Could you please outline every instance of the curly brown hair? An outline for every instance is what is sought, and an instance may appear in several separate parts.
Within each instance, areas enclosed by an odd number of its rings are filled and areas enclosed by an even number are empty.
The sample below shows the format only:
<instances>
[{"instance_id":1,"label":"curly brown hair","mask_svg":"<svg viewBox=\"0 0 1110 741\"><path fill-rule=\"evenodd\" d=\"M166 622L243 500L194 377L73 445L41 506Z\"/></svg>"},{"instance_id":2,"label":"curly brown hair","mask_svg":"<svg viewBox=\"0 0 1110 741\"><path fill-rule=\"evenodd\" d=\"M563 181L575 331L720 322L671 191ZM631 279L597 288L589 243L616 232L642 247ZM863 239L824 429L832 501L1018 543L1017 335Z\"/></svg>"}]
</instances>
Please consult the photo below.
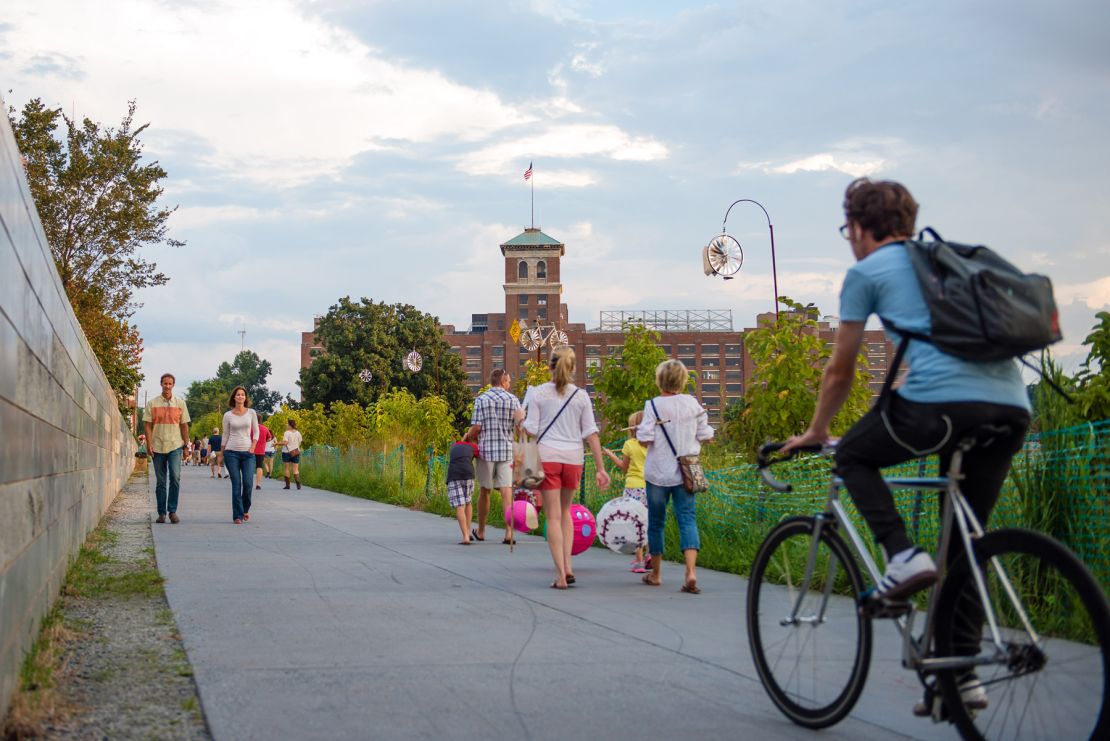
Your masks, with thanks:
<instances>
[{"instance_id":1,"label":"curly brown hair","mask_svg":"<svg viewBox=\"0 0 1110 741\"><path fill-rule=\"evenodd\" d=\"M867 178L859 178L851 182L846 190L843 206L848 223L856 223L879 241L892 237L908 237L914 234L918 205L908 190L902 184L892 181L880 181L874 182Z\"/></svg>"},{"instance_id":2,"label":"curly brown hair","mask_svg":"<svg viewBox=\"0 0 1110 741\"><path fill-rule=\"evenodd\" d=\"M235 396L237 391L242 390L244 393L244 407L250 407L250 399L244 386L236 386L231 392L228 402L228 408L235 408Z\"/></svg>"}]
</instances>

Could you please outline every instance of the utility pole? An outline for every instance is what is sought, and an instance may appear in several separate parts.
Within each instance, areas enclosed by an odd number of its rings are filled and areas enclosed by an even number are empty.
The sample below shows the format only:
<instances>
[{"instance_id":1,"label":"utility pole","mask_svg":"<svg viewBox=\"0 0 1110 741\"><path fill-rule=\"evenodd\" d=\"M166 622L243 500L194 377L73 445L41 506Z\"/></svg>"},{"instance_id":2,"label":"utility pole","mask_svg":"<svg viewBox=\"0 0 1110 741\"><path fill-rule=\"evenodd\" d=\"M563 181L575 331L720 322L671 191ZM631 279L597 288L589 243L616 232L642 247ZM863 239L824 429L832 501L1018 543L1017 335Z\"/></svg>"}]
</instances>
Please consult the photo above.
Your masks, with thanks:
<instances>
[{"instance_id":1,"label":"utility pole","mask_svg":"<svg viewBox=\"0 0 1110 741\"><path fill-rule=\"evenodd\" d=\"M245 350L245 336L246 332L245 328L238 331L241 337L241 351Z\"/></svg>"}]
</instances>

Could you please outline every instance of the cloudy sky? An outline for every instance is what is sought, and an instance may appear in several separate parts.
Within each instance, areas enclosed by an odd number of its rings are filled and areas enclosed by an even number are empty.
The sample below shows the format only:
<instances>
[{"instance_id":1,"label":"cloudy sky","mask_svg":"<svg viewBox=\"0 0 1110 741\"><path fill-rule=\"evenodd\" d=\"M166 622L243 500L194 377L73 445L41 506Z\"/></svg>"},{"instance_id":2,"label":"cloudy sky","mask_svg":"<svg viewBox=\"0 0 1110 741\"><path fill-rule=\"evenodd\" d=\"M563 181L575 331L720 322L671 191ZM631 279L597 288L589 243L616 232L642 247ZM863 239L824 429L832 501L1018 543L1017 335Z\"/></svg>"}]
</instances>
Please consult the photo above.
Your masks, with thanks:
<instances>
[{"instance_id":1,"label":"cloudy sky","mask_svg":"<svg viewBox=\"0 0 1110 741\"><path fill-rule=\"evenodd\" d=\"M949 239L989 244L1026 269L1048 273L1054 280L1067 334L1057 353L1074 366L1096 311L1110 308L1110 160L1106 123L1110 118L1110 7L1103 2L941 2L806 0L712 3L653 0L456 2L341 0L5 0L0 16L0 73L5 101L18 107L31 97L107 124L117 123L135 98L147 154L167 169L165 204L178 206L170 231L188 246L147 251L172 282L142 294L138 321L146 342L144 389L156 394L158 375L168 368L184 383L213 374L244 342L274 364L271 386L295 395L300 333L342 295L408 302L464 328L472 314L502 307L500 245L529 225L529 194L521 173L534 161L536 225L567 244L563 278L572 321L596 325L600 309L729 308L738 330L772 306L770 244L763 214L748 203L733 209L727 228L745 247L745 264L737 280L726 282L701 275L699 249L719 231L726 207L737 198L757 198L774 220L780 292L831 312L851 253L837 234L844 186L859 174L902 180L922 204L919 225L932 225Z\"/></svg>"}]
</instances>

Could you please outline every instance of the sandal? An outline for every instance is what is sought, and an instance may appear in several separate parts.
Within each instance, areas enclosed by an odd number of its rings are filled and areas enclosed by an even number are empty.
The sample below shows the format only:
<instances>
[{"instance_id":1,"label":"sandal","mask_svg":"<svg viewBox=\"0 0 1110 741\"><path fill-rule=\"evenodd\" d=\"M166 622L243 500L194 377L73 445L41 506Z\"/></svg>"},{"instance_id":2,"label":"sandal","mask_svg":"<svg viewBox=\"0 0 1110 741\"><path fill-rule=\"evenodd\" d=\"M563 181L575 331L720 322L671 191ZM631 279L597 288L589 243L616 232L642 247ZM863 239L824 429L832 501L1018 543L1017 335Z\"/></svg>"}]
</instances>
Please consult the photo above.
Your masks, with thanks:
<instances>
[{"instance_id":1,"label":"sandal","mask_svg":"<svg viewBox=\"0 0 1110 741\"><path fill-rule=\"evenodd\" d=\"M459 541L458 544L459 545L467 546L471 545L471 541Z\"/></svg>"},{"instance_id":2,"label":"sandal","mask_svg":"<svg viewBox=\"0 0 1110 741\"><path fill-rule=\"evenodd\" d=\"M471 534L472 539L482 542L486 539L478 535L476 529L472 529Z\"/></svg>"},{"instance_id":3,"label":"sandal","mask_svg":"<svg viewBox=\"0 0 1110 741\"><path fill-rule=\"evenodd\" d=\"M642 576L642 582L647 585L656 587L661 586L661 581L656 581L652 579L653 574L649 573Z\"/></svg>"},{"instance_id":4,"label":"sandal","mask_svg":"<svg viewBox=\"0 0 1110 741\"><path fill-rule=\"evenodd\" d=\"M693 581L688 581L682 586L680 591L684 593L695 594L700 594L702 590L698 587L695 580Z\"/></svg>"},{"instance_id":5,"label":"sandal","mask_svg":"<svg viewBox=\"0 0 1110 741\"><path fill-rule=\"evenodd\" d=\"M576 579L574 574L568 574L566 577L566 581L568 586L572 585L576 583Z\"/></svg>"},{"instance_id":6,"label":"sandal","mask_svg":"<svg viewBox=\"0 0 1110 741\"><path fill-rule=\"evenodd\" d=\"M552 583L550 586L551 588L560 590L564 590L568 589L568 586L559 586L557 582L558 581Z\"/></svg>"}]
</instances>

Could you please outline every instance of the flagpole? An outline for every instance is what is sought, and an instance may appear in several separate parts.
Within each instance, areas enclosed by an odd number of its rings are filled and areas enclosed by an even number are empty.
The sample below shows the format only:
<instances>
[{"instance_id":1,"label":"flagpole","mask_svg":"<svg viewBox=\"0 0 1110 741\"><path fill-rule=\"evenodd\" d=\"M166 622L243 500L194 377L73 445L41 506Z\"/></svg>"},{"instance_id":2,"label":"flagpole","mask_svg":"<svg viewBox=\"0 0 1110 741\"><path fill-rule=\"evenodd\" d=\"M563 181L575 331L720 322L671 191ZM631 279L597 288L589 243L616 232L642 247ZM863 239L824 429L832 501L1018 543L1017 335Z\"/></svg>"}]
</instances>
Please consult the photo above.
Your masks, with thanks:
<instances>
[{"instance_id":1,"label":"flagpole","mask_svg":"<svg viewBox=\"0 0 1110 741\"><path fill-rule=\"evenodd\" d=\"M534 230L534 172L533 175L529 178L531 186L531 226Z\"/></svg>"}]
</instances>

